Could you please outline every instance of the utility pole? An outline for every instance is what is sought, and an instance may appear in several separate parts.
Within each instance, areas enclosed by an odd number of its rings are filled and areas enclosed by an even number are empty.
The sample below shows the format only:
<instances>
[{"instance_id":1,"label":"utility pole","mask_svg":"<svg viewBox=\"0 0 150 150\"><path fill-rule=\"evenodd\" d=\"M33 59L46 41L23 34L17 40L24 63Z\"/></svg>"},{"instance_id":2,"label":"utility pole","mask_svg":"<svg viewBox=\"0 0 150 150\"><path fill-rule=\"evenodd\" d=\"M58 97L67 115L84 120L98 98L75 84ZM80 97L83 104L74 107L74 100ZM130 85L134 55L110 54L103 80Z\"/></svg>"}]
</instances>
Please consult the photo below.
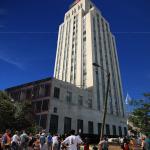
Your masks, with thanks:
<instances>
[{"instance_id":1,"label":"utility pole","mask_svg":"<svg viewBox=\"0 0 150 150\"><path fill-rule=\"evenodd\" d=\"M101 141L104 135L104 130L106 118L107 110L107 106L109 93L110 83L110 73L108 73L107 76L107 86L105 98L104 104L105 102L104 108L103 117L101 131L100 139Z\"/></svg>"},{"instance_id":2,"label":"utility pole","mask_svg":"<svg viewBox=\"0 0 150 150\"><path fill-rule=\"evenodd\" d=\"M101 132L100 137L100 141L101 141L104 135L104 130L106 118L107 110L107 106L109 93L110 83L110 73L108 72L101 66L96 63L93 63L93 66L98 67L100 67L107 75L107 85L105 97L104 104L104 109L102 123Z\"/></svg>"}]
</instances>

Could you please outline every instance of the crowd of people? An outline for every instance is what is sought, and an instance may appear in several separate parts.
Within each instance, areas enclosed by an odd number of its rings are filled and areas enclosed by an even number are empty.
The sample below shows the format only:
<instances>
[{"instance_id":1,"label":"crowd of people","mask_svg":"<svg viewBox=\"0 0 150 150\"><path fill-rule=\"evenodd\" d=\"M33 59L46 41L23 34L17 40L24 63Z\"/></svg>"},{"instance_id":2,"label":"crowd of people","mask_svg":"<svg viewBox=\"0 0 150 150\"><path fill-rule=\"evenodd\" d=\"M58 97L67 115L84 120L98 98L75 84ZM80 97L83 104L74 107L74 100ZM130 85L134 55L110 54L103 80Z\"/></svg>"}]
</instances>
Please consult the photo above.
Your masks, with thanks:
<instances>
[{"instance_id":1,"label":"crowd of people","mask_svg":"<svg viewBox=\"0 0 150 150\"><path fill-rule=\"evenodd\" d=\"M79 150L81 144L84 148L84 150L89 150L89 145L88 140L86 137L82 142L82 140L79 135L75 135L75 130L71 130L69 134L67 135L61 136L57 134L50 135L52 134L48 133L48 135L44 130L41 132L37 134L33 135L31 133L29 134L26 133L24 129L21 134L17 131L12 135L9 129L8 128L4 134L0 136L0 150L67 150ZM94 150L96 150L95 148Z\"/></svg>"},{"instance_id":2,"label":"crowd of people","mask_svg":"<svg viewBox=\"0 0 150 150\"><path fill-rule=\"evenodd\" d=\"M150 150L150 136L146 135L145 137L142 137L141 141L138 141L139 139L132 138L124 137L123 141L121 143L121 148L124 150L136 150L137 146L138 147L143 150Z\"/></svg>"},{"instance_id":3,"label":"crowd of people","mask_svg":"<svg viewBox=\"0 0 150 150\"><path fill-rule=\"evenodd\" d=\"M80 150L80 146L82 145L82 149L87 150L89 150L90 149L89 142L88 138L81 139L79 135L75 135L75 130L71 130L70 133L63 136L56 134L51 135L50 133L46 133L44 130L35 135L29 134L26 133L24 129L21 133L17 131L12 135L10 130L8 128L5 133L2 135L0 135L0 150ZM141 150L150 150L150 136L147 135L146 137L143 137L141 143L138 144L136 140L133 138L129 138L125 137L122 141L121 144L121 148L124 150L135 150L136 145L141 145L139 146L143 149ZM99 143L97 149L97 146L93 146L92 150L108 150L109 148L109 146L107 138L103 138Z\"/></svg>"},{"instance_id":4,"label":"crowd of people","mask_svg":"<svg viewBox=\"0 0 150 150\"><path fill-rule=\"evenodd\" d=\"M5 133L0 137L0 150L55 150L66 149L67 146L70 150L76 150L78 145L83 144L83 143L80 137L79 136L75 136L75 131L73 130L71 131L69 136L62 137L56 134L51 135L50 132L48 135L43 129L43 131L33 136L31 133L29 134L26 133L24 129L20 135L18 131L16 131L14 135L11 136L11 133L9 129L7 129Z\"/></svg>"},{"instance_id":5,"label":"crowd of people","mask_svg":"<svg viewBox=\"0 0 150 150\"><path fill-rule=\"evenodd\" d=\"M142 138L142 146L143 150L150 150L150 136L146 135L148 136Z\"/></svg>"}]
</instances>

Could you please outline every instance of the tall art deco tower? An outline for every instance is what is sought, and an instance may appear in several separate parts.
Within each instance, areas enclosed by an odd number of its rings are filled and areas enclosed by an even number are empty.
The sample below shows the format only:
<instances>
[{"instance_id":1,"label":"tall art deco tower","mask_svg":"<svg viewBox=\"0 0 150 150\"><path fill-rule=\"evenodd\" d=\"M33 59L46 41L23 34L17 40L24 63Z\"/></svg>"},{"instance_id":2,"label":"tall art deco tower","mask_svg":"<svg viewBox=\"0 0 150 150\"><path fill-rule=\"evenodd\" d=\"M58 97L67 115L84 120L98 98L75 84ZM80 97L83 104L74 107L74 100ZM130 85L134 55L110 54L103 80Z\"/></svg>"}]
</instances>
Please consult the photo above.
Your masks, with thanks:
<instances>
[{"instance_id":1,"label":"tall art deco tower","mask_svg":"<svg viewBox=\"0 0 150 150\"><path fill-rule=\"evenodd\" d=\"M59 26L59 33L58 38L57 51L55 65L54 78L73 84L86 90L91 90L93 93L93 103L96 107L98 111L102 111L104 104L104 99L106 90L107 78L105 71L109 72L111 76L110 83L110 87L108 103L108 113L115 116L124 117L124 106L123 99L122 86L119 66L117 53L115 39L114 35L111 33L110 29L109 24L102 15L99 9L89 0L76 0L70 7L64 18L64 22ZM92 64L95 63L103 67L97 67Z\"/></svg>"}]
</instances>

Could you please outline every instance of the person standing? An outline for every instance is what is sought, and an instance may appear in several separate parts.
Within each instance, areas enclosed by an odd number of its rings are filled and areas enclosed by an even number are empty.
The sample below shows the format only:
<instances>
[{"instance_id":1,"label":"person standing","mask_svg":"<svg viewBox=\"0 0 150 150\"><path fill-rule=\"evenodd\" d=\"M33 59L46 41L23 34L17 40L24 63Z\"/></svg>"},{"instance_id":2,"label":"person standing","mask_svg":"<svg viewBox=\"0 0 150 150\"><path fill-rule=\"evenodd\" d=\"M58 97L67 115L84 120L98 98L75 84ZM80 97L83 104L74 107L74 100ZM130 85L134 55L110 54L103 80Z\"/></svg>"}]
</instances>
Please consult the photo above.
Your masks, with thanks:
<instances>
[{"instance_id":1,"label":"person standing","mask_svg":"<svg viewBox=\"0 0 150 150\"><path fill-rule=\"evenodd\" d=\"M122 149L125 150L129 150L129 139L126 137L124 137L123 142L121 146Z\"/></svg>"},{"instance_id":2,"label":"person standing","mask_svg":"<svg viewBox=\"0 0 150 150\"><path fill-rule=\"evenodd\" d=\"M6 129L6 131L4 135L2 137L2 148L5 150L10 150L11 148L11 140L10 133L11 133L9 129Z\"/></svg>"},{"instance_id":3,"label":"person standing","mask_svg":"<svg viewBox=\"0 0 150 150\"><path fill-rule=\"evenodd\" d=\"M2 135L0 133L0 150L2 150L2 145L1 147L2 143Z\"/></svg>"},{"instance_id":4,"label":"person standing","mask_svg":"<svg viewBox=\"0 0 150 150\"><path fill-rule=\"evenodd\" d=\"M12 138L12 149L14 150L18 150L19 148L20 140L19 133L20 132L16 131Z\"/></svg>"},{"instance_id":5,"label":"person standing","mask_svg":"<svg viewBox=\"0 0 150 150\"><path fill-rule=\"evenodd\" d=\"M32 134L31 132L29 135L29 137L28 150L33 150L33 143L34 143L36 139Z\"/></svg>"},{"instance_id":6,"label":"person standing","mask_svg":"<svg viewBox=\"0 0 150 150\"><path fill-rule=\"evenodd\" d=\"M145 150L150 150L150 136L148 135L146 135L145 144L144 146Z\"/></svg>"},{"instance_id":7,"label":"person standing","mask_svg":"<svg viewBox=\"0 0 150 150\"><path fill-rule=\"evenodd\" d=\"M40 136L40 146L41 150L45 150L44 149L46 142L46 135L44 131L43 131L41 135Z\"/></svg>"},{"instance_id":8,"label":"person standing","mask_svg":"<svg viewBox=\"0 0 150 150\"><path fill-rule=\"evenodd\" d=\"M134 150L135 143L133 138L131 138L129 144L129 148L130 150Z\"/></svg>"},{"instance_id":9,"label":"person standing","mask_svg":"<svg viewBox=\"0 0 150 150\"><path fill-rule=\"evenodd\" d=\"M59 135L55 134L54 135L52 138L52 150L58 150L58 146L59 144L58 140L58 136Z\"/></svg>"},{"instance_id":10,"label":"person standing","mask_svg":"<svg viewBox=\"0 0 150 150\"><path fill-rule=\"evenodd\" d=\"M57 150L60 150L61 148L61 135L58 135L58 145Z\"/></svg>"},{"instance_id":11,"label":"person standing","mask_svg":"<svg viewBox=\"0 0 150 150\"><path fill-rule=\"evenodd\" d=\"M145 137L142 137L142 143L141 144L142 150L145 150Z\"/></svg>"},{"instance_id":12,"label":"person standing","mask_svg":"<svg viewBox=\"0 0 150 150\"><path fill-rule=\"evenodd\" d=\"M89 141L87 137L86 137L84 141L84 150L89 150Z\"/></svg>"},{"instance_id":13,"label":"person standing","mask_svg":"<svg viewBox=\"0 0 150 150\"><path fill-rule=\"evenodd\" d=\"M48 150L52 150L52 135L49 133L47 137L47 142Z\"/></svg>"},{"instance_id":14,"label":"person standing","mask_svg":"<svg viewBox=\"0 0 150 150\"><path fill-rule=\"evenodd\" d=\"M62 145L68 145L68 150L77 150L77 146L78 144L82 144L83 143L81 139L77 136L75 136L75 130L71 130L70 134L72 134L70 136L65 139L62 143Z\"/></svg>"},{"instance_id":15,"label":"person standing","mask_svg":"<svg viewBox=\"0 0 150 150\"><path fill-rule=\"evenodd\" d=\"M106 138L102 138L102 139L99 143L99 150L108 150L108 142Z\"/></svg>"},{"instance_id":16,"label":"person standing","mask_svg":"<svg viewBox=\"0 0 150 150\"><path fill-rule=\"evenodd\" d=\"M35 137L35 140L33 144L33 149L36 150L40 150L40 135L38 133Z\"/></svg>"},{"instance_id":17,"label":"person standing","mask_svg":"<svg viewBox=\"0 0 150 150\"><path fill-rule=\"evenodd\" d=\"M28 150L28 146L29 138L24 129L23 132L20 136L21 146L21 150Z\"/></svg>"}]
</instances>

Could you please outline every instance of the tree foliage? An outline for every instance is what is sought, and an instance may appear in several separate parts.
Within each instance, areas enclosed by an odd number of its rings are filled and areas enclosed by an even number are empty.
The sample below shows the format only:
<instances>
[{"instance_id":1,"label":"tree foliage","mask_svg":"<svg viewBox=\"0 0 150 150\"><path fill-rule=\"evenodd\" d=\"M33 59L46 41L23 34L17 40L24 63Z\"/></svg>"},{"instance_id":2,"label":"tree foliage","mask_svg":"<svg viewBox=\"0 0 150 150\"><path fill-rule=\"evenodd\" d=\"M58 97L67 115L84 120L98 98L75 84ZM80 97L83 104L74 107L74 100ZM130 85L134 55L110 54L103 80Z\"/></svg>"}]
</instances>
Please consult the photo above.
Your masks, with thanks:
<instances>
[{"instance_id":1,"label":"tree foliage","mask_svg":"<svg viewBox=\"0 0 150 150\"><path fill-rule=\"evenodd\" d=\"M1 92L0 90L0 129L4 130L6 128L10 128L10 125L12 125L14 120L15 120L14 115L15 111L15 107L14 107L12 102L10 98L9 98L5 92Z\"/></svg>"},{"instance_id":2,"label":"tree foliage","mask_svg":"<svg viewBox=\"0 0 150 150\"><path fill-rule=\"evenodd\" d=\"M25 101L21 103L17 102L15 104L15 108L16 110L14 115L15 117L15 122L14 120L15 128L17 128L19 130L24 129L30 127L34 124L33 119L34 114L33 114L32 110L32 106L30 102L26 101Z\"/></svg>"},{"instance_id":3,"label":"tree foliage","mask_svg":"<svg viewBox=\"0 0 150 150\"><path fill-rule=\"evenodd\" d=\"M139 128L141 132L146 133L150 133L150 93L146 93L145 95L144 93L144 98L141 100L137 100L136 105L137 103L137 106L129 117L129 121L132 122L135 127Z\"/></svg>"},{"instance_id":4,"label":"tree foliage","mask_svg":"<svg viewBox=\"0 0 150 150\"><path fill-rule=\"evenodd\" d=\"M5 92L1 91L0 92L0 130L5 130L7 128L21 130L21 129L25 129L34 125L34 118L33 120L34 115L32 111L32 107L31 103L27 101L21 102L16 102L11 100L11 99Z\"/></svg>"}]
</instances>

